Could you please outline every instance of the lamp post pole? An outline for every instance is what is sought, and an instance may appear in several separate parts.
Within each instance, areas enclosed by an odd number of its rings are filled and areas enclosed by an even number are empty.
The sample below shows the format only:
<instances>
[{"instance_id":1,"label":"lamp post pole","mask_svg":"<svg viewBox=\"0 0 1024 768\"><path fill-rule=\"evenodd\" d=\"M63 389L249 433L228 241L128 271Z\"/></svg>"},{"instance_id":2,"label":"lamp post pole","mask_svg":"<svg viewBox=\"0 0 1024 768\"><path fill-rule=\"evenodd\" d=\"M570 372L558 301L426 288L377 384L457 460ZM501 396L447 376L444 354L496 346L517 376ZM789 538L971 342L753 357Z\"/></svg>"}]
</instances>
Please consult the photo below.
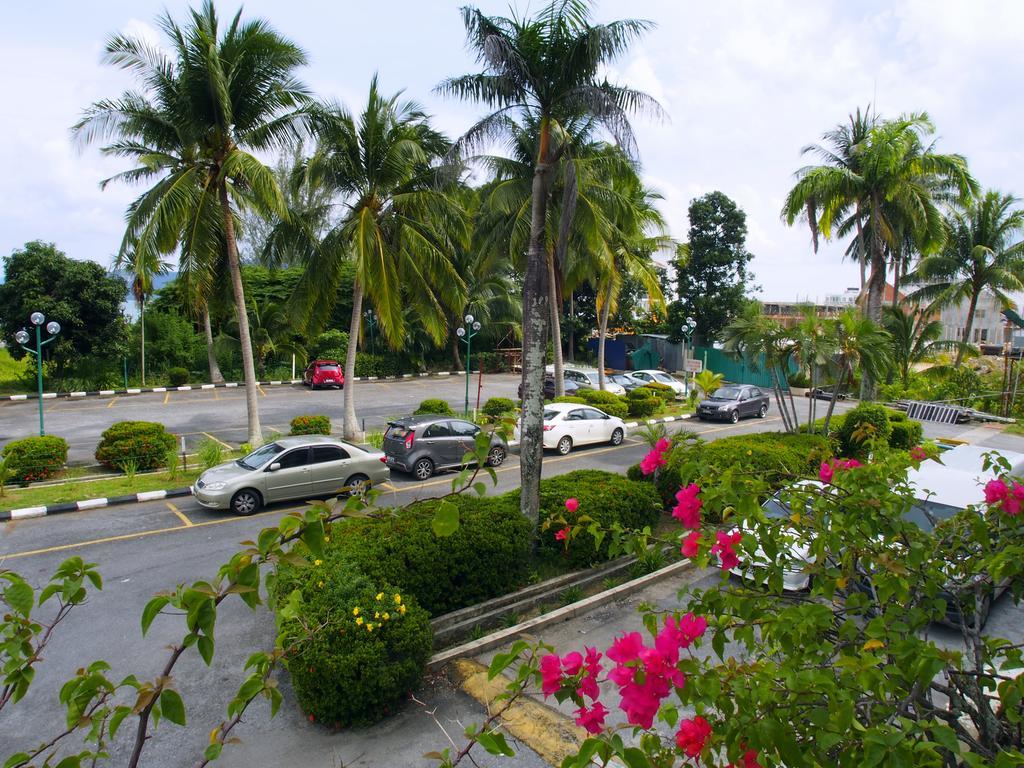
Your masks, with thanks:
<instances>
[{"instance_id":1,"label":"lamp post pole","mask_svg":"<svg viewBox=\"0 0 1024 768\"><path fill-rule=\"evenodd\" d=\"M482 327L480 322L475 320L471 314L467 314L464 318L465 326L457 328L456 332L458 336L466 345L466 372L465 393L464 414L468 416L469 412L469 384L471 372L471 340Z\"/></svg>"},{"instance_id":2,"label":"lamp post pole","mask_svg":"<svg viewBox=\"0 0 1024 768\"><path fill-rule=\"evenodd\" d=\"M61 326L56 321L52 321L46 325L46 330L50 335L48 339L42 340L42 326L45 321L45 316L40 312L33 312L29 319L35 327L35 349L26 346L30 340L30 334L23 329L18 331L15 335L16 342L30 354L36 356L37 370L37 386L39 421L39 435L44 437L43 386L42 361L41 355L43 346L53 341L61 330Z\"/></svg>"},{"instance_id":3,"label":"lamp post pole","mask_svg":"<svg viewBox=\"0 0 1024 768\"><path fill-rule=\"evenodd\" d=\"M696 321L692 318L686 318L681 328L684 344L683 351L684 373L684 379L686 383L687 390L686 395L690 396L691 388L689 382L690 373L687 366L689 349L693 333L696 327Z\"/></svg>"}]
</instances>

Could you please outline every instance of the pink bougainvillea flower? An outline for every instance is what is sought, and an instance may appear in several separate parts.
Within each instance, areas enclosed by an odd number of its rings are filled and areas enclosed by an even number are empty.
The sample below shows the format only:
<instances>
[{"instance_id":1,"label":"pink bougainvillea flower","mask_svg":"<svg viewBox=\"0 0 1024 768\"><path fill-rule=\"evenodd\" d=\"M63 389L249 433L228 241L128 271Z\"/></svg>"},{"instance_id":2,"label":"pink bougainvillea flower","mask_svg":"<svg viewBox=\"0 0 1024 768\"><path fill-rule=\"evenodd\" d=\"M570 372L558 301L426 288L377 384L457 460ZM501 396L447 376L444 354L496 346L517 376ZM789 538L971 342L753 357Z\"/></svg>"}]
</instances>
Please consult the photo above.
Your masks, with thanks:
<instances>
[{"instance_id":1,"label":"pink bougainvillea flower","mask_svg":"<svg viewBox=\"0 0 1024 768\"><path fill-rule=\"evenodd\" d=\"M1016 516L1021 510L1021 499L1014 495L1009 495L1002 503L1001 507L1003 511L1012 516Z\"/></svg>"},{"instance_id":2,"label":"pink bougainvillea flower","mask_svg":"<svg viewBox=\"0 0 1024 768\"><path fill-rule=\"evenodd\" d=\"M845 470L850 470L861 467L863 465L856 459L847 459L839 462L840 467Z\"/></svg>"},{"instance_id":3,"label":"pink bougainvillea flower","mask_svg":"<svg viewBox=\"0 0 1024 768\"><path fill-rule=\"evenodd\" d=\"M565 674L569 676L574 676L578 674L583 667L584 658L578 651L574 651L561 658L562 669Z\"/></svg>"},{"instance_id":4,"label":"pink bougainvillea flower","mask_svg":"<svg viewBox=\"0 0 1024 768\"><path fill-rule=\"evenodd\" d=\"M579 501L575 498L570 498L565 500L565 507L569 513L575 513L579 506Z\"/></svg>"},{"instance_id":5,"label":"pink bougainvillea flower","mask_svg":"<svg viewBox=\"0 0 1024 768\"><path fill-rule=\"evenodd\" d=\"M742 533L739 531L735 531L729 534L719 531L716 534L716 543L711 547L711 552L718 555L720 559L720 567L724 570L730 570L739 564L739 559L735 552L734 548L742 539Z\"/></svg>"},{"instance_id":6,"label":"pink bougainvillea flower","mask_svg":"<svg viewBox=\"0 0 1024 768\"><path fill-rule=\"evenodd\" d=\"M637 660L644 645L642 637L639 632L629 632L614 640L612 645L607 652L607 657L618 664L625 664Z\"/></svg>"},{"instance_id":7,"label":"pink bougainvillea flower","mask_svg":"<svg viewBox=\"0 0 1024 768\"><path fill-rule=\"evenodd\" d=\"M987 504L994 504L1007 498L1009 490L1006 484L1003 480L997 478L989 481L985 486L984 490L985 500Z\"/></svg>"},{"instance_id":8,"label":"pink bougainvillea flower","mask_svg":"<svg viewBox=\"0 0 1024 768\"><path fill-rule=\"evenodd\" d=\"M819 478L822 483L831 483L834 476L834 471L832 462L821 462L819 470Z\"/></svg>"},{"instance_id":9,"label":"pink bougainvillea flower","mask_svg":"<svg viewBox=\"0 0 1024 768\"><path fill-rule=\"evenodd\" d=\"M664 457L663 452L654 449L644 456L640 463L640 468L643 475L649 475L653 473L659 468L665 466L667 462Z\"/></svg>"},{"instance_id":10,"label":"pink bougainvillea flower","mask_svg":"<svg viewBox=\"0 0 1024 768\"><path fill-rule=\"evenodd\" d=\"M703 502L699 497L700 487L693 483L680 489L676 494L677 505L672 511L672 516L681 522L687 529L697 529L700 525L700 512Z\"/></svg>"},{"instance_id":11,"label":"pink bougainvillea flower","mask_svg":"<svg viewBox=\"0 0 1024 768\"><path fill-rule=\"evenodd\" d=\"M562 529L561 529L555 533L555 539L559 541L566 541L570 530L568 526Z\"/></svg>"},{"instance_id":12,"label":"pink bougainvillea flower","mask_svg":"<svg viewBox=\"0 0 1024 768\"><path fill-rule=\"evenodd\" d=\"M620 707L626 715L628 723L647 729L651 728L662 698L667 695L669 688L657 678L651 676L642 684L632 682L624 686L620 692Z\"/></svg>"},{"instance_id":13,"label":"pink bougainvillea flower","mask_svg":"<svg viewBox=\"0 0 1024 768\"><path fill-rule=\"evenodd\" d=\"M707 620L702 616L696 616L691 613L687 613L678 621L678 628L681 635L681 647L686 648L703 635L707 628Z\"/></svg>"},{"instance_id":14,"label":"pink bougainvillea flower","mask_svg":"<svg viewBox=\"0 0 1024 768\"><path fill-rule=\"evenodd\" d=\"M1012 492L1013 496L1020 500L1024 501L1024 486L1016 482L1013 482L1012 487Z\"/></svg>"},{"instance_id":15,"label":"pink bougainvillea flower","mask_svg":"<svg viewBox=\"0 0 1024 768\"><path fill-rule=\"evenodd\" d=\"M922 446L916 446L910 450L910 457L913 461L917 462L921 462L928 458L927 453Z\"/></svg>"},{"instance_id":16,"label":"pink bougainvillea flower","mask_svg":"<svg viewBox=\"0 0 1024 768\"><path fill-rule=\"evenodd\" d=\"M729 763L726 768L763 768L757 759L758 755L758 751L747 749L744 753L741 759L743 764L737 764Z\"/></svg>"},{"instance_id":17,"label":"pink bougainvillea flower","mask_svg":"<svg viewBox=\"0 0 1024 768\"><path fill-rule=\"evenodd\" d=\"M547 654L541 658L540 664L540 668L542 679L542 692L545 698L557 692L561 686L561 659L555 654Z\"/></svg>"},{"instance_id":18,"label":"pink bougainvillea flower","mask_svg":"<svg viewBox=\"0 0 1024 768\"><path fill-rule=\"evenodd\" d=\"M662 437L655 443L654 450L660 453L664 453L670 448L671 444L668 438Z\"/></svg>"},{"instance_id":19,"label":"pink bougainvillea flower","mask_svg":"<svg viewBox=\"0 0 1024 768\"><path fill-rule=\"evenodd\" d=\"M680 723L676 738L676 743L679 749L690 758L696 758L701 754L712 731L710 723L700 715L695 718L684 720Z\"/></svg>"},{"instance_id":20,"label":"pink bougainvillea flower","mask_svg":"<svg viewBox=\"0 0 1024 768\"><path fill-rule=\"evenodd\" d=\"M583 662L583 666L585 673L580 682L578 688L579 695L588 697L596 701L599 695L598 676L602 670L602 666L601 662L602 654L596 648L588 647L585 649L586 655Z\"/></svg>"},{"instance_id":21,"label":"pink bougainvillea flower","mask_svg":"<svg viewBox=\"0 0 1024 768\"><path fill-rule=\"evenodd\" d=\"M698 554L701 537L700 531L692 530L685 538L681 547L680 551L683 556L689 558L693 558Z\"/></svg>"},{"instance_id":22,"label":"pink bougainvillea flower","mask_svg":"<svg viewBox=\"0 0 1024 768\"><path fill-rule=\"evenodd\" d=\"M585 705L576 710L576 724L585 729L589 733L595 735L603 731L605 718L609 712L601 702L596 702L588 709Z\"/></svg>"}]
</instances>

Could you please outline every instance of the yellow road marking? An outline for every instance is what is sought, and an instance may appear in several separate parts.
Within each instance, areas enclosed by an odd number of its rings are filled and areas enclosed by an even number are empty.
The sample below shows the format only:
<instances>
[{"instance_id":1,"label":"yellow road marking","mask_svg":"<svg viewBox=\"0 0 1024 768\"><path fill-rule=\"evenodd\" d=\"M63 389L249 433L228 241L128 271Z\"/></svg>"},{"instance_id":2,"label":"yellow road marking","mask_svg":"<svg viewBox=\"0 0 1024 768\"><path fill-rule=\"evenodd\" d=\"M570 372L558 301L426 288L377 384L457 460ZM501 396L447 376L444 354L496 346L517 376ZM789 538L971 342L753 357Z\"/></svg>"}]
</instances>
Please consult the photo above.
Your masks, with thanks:
<instances>
[{"instance_id":1,"label":"yellow road marking","mask_svg":"<svg viewBox=\"0 0 1024 768\"><path fill-rule=\"evenodd\" d=\"M261 395L266 396L266 392L263 390L262 386L258 385L257 384L257 389L258 389Z\"/></svg>"},{"instance_id":2,"label":"yellow road marking","mask_svg":"<svg viewBox=\"0 0 1024 768\"><path fill-rule=\"evenodd\" d=\"M379 488L390 491L396 491L400 490L388 482L384 482L377 485L376 487Z\"/></svg>"},{"instance_id":3,"label":"yellow road marking","mask_svg":"<svg viewBox=\"0 0 1024 768\"><path fill-rule=\"evenodd\" d=\"M171 502L165 502L171 512L181 520L186 527L193 527L194 523Z\"/></svg>"},{"instance_id":4,"label":"yellow road marking","mask_svg":"<svg viewBox=\"0 0 1024 768\"><path fill-rule=\"evenodd\" d=\"M169 391L165 393L165 398L164 396L163 404L168 404L170 396L170 392Z\"/></svg>"},{"instance_id":5,"label":"yellow road marking","mask_svg":"<svg viewBox=\"0 0 1024 768\"><path fill-rule=\"evenodd\" d=\"M233 450L232 446L220 440L213 435L207 432L202 432L200 433L229 450Z\"/></svg>"},{"instance_id":6,"label":"yellow road marking","mask_svg":"<svg viewBox=\"0 0 1024 768\"><path fill-rule=\"evenodd\" d=\"M106 407L109 408L111 407L117 402L118 398L116 395L107 405Z\"/></svg>"},{"instance_id":7,"label":"yellow road marking","mask_svg":"<svg viewBox=\"0 0 1024 768\"><path fill-rule=\"evenodd\" d=\"M220 398L219 394L216 388L212 390L214 397L215 400L219 400Z\"/></svg>"}]
</instances>

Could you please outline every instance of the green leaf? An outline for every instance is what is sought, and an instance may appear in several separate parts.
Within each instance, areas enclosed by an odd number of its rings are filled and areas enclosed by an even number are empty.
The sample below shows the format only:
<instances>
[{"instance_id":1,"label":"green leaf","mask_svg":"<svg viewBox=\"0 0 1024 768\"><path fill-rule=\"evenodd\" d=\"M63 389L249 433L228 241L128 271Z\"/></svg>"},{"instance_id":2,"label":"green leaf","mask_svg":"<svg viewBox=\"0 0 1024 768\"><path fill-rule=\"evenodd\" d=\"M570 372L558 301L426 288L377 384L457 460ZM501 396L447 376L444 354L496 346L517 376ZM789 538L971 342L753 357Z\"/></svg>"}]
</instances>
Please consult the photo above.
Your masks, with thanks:
<instances>
[{"instance_id":1,"label":"green leaf","mask_svg":"<svg viewBox=\"0 0 1024 768\"><path fill-rule=\"evenodd\" d=\"M24 764L30 760L30 756L28 753L20 752L10 756L4 764L4 768L13 768Z\"/></svg>"},{"instance_id":2,"label":"green leaf","mask_svg":"<svg viewBox=\"0 0 1024 768\"><path fill-rule=\"evenodd\" d=\"M209 636L203 635L198 638L197 645L198 652L208 667L211 663L214 655L214 640Z\"/></svg>"},{"instance_id":3,"label":"green leaf","mask_svg":"<svg viewBox=\"0 0 1024 768\"><path fill-rule=\"evenodd\" d=\"M223 748L223 744L217 743L208 746L204 752L204 757L208 760L213 761L218 759Z\"/></svg>"},{"instance_id":4,"label":"green leaf","mask_svg":"<svg viewBox=\"0 0 1024 768\"><path fill-rule=\"evenodd\" d=\"M142 616L141 621L142 633L145 635L154 619L169 602L169 598L165 596L157 596L150 600L145 607Z\"/></svg>"},{"instance_id":5,"label":"green leaf","mask_svg":"<svg viewBox=\"0 0 1024 768\"><path fill-rule=\"evenodd\" d=\"M56 768L80 768L81 764L81 755L74 755L66 757L57 763Z\"/></svg>"},{"instance_id":6,"label":"green leaf","mask_svg":"<svg viewBox=\"0 0 1024 768\"><path fill-rule=\"evenodd\" d=\"M23 616L29 616L32 610L34 603L34 592L31 586L27 583L19 579L11 583L4 591L4 599L12 609Z\"/></svg>"},{"instance_id":7,"label":"green leaf","mask_svg":"<svg viewBox=\"0 0 1024 768\"><path fill-rule=\"evenodd\" d=\"M495 755L502 755L510 757L514 757L515 753L508 744L503 734L496 731L490 732L482 732L477 735L477 742L489 753Z\"/></svg>"},{"instance_id":8,"label":"green leaf","mask_svg":"<svg viewBox=\"0 0 1024 768\"><path fill-rule=\"evenodd\" d=\"M165 689L160 696L160 703L164 718L171 722L181 726L186 725L185 707L180 695L175 690Z\"/></svg>"},{"instance_id":9,"label":"green leaf","mask_svg":"<svg viewBox=\"0 0 1024 768\"><path fill-rule=\"evenodd\" d=\"M459 512L457 507L450 501L441 501L438 505L432 525L433 530L436 536L441 537L446 537L455 533L459 527Z\"/></svg>"},{"instance_id":10,"label":"green leaf","mask_svg":"<svg viewBox=\"0 0 1024 768\"><path fill-rule=\"evenodd\" d=\"M111 717L109 724L109 733L111 740L115 737L116 733L125 717L131 713L131 708L126 706L118 706L115 710Z\"/></svg>"}]
</instances>

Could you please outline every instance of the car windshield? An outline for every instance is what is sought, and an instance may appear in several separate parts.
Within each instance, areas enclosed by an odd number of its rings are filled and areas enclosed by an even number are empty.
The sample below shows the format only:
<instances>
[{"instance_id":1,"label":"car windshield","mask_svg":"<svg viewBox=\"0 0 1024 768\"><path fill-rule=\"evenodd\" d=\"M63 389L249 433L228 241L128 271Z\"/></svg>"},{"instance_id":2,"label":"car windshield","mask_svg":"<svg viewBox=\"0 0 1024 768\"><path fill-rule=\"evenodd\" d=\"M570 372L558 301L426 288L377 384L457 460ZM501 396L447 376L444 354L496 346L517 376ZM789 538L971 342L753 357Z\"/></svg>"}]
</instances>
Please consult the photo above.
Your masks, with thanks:
<instances>
[{"instance_id":1,"label":"car windshield","mask_svg":"<svg viewBox=\"0 0 1024 768\"><path fill-rule=\"evenodd\" d=\"M739 399L741 391L739 387L723 387L718 389L714 392L712 397L716 399L721 399L734 400Z\"/></svg>"},{"instance_id":2,"label":"car windshield","mask_svg":"<svg viewBox=\"0 0 1024 768\"><path fill-rule=\"evenodd\" d=\"M962 510L957 507L940 503L932 500L917 500L904 517L909 521L914 523L925 531L931 531L934 527L933 520L937 522L950 518Z\"/></svg>"},{"instance_id":3,"label":"car windshield","mask_svg":"<svg viewBox=\"0 0 1024 768\"><path fill-rule=\"evenodd\" d=\"M674 381L668 374L662 373L657 373L653 375L657 381L662 382L670 383Z\"/></svg>"},{"instance_id":4,"label":"car windshield","mask_svg":"<svg viewBox=\"0 0 1024 768\"><path fill-rule=\"evenodd\" d=\"M625 376L621 374L611 374L608 378L615 383L624 384L630 383L629 379Z\"/></svg>"},{"instance_id":5,"label":"car windshield","mask_svg":"<svg viewBox=\"0 0 1024 768\"><path fill-rule=\"evenodd\" d=\"M261 466L274 456L281 452L284 449L279 445L275 443L270 443L263 446L241 459L237 460L237 464L247 469L254 470Z\"/></svg>"},{"instance_id":6,"label":"car windshield","mask_svg":"<svg viewBox=\"0 0 1024 768\"><path fill-rule=\"evenodd\" d=\"M550 421L554 419L559 415L559 411L551 410L545 410L543 416L544 421Z\"/></svg>"}]
</instances>

